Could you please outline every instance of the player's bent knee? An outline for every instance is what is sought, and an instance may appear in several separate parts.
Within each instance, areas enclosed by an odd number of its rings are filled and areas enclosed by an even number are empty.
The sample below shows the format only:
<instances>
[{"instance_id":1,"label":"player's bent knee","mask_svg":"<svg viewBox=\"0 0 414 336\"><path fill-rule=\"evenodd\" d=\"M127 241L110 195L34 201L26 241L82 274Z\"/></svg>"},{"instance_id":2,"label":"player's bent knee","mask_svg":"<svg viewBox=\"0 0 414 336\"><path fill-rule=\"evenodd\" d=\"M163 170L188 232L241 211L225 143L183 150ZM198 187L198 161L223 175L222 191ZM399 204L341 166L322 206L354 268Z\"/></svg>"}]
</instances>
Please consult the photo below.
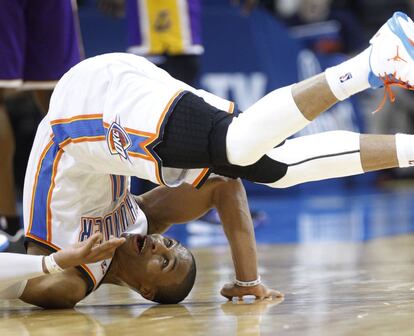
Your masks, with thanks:
<instances>
[{"instance_id":1,"label":"player's bent knee","mask_svg":"<svg viewBox=\"0 0 414 336\"><path fill-rule=\"evenodd\" d=\"M225 176L232 177L239 177L253 182L267 184L275 182L284 177L287 171L288 166L286 164L272 159L266 155L259 160L253 164L248 166L240 166L234 165L214 167L213 169L214 173Z\"/></svg>"},{"instance_id":2,"label":"player's bent knee","mask_svg":"<svg viewBox=\"0 0 414 336\"><path fill-rule=\"evenodd\" d=\"M229 198L236 199L241 196L245 195L245 192L243 184L239 178L233 178L221 176L215 176L210 178L210 182L214 183L213 202L214 207L217 207L221 205L222 200L229 199Z\"/></svg>"},{"instance_id":3,"label":"player's bent knee","mask_svg":"<svg viewBox=\"0 0 414 336\"><path fill-rule=\"evenodd\" d=\"M227 154L228 160L231 164L239 166L248 166L253 164L259 160L261 155L257 155L254 151L250 151L245 147L241 147L235 148L230 145L228 147Z\"/></svg>"},{"instance_id":4,"label":"player's bent knee","mask_svg":"<svg viewBox=\"0 0 414 336\"><path fill-rule=\"evenodd\" d=\"M217 189L220 193L225 194L230 194L230 195L238 192L242 190L244 190L244 186L239 178L235 178L222 176L216 176L212 178L218 185L217 184Z\"/></svg>"}]
</instances>

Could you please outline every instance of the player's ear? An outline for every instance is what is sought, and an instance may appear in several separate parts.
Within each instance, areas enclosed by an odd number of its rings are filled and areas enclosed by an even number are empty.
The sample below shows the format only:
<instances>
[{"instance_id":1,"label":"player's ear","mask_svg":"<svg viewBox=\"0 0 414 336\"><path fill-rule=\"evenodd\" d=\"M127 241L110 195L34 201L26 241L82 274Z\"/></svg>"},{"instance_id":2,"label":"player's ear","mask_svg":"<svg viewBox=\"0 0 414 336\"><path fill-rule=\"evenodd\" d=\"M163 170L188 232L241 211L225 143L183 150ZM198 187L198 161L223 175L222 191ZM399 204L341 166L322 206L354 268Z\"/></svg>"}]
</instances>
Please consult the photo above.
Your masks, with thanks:
<instances>
[{"instance_id":1,"label":"player's ear","mask_svg":"<svg viewBox=\"0 0 414 336\"><path fill-rule=\"evenodd\" d=\"M139 291L142 296L146 299L152 301L154 301L153 300L155 296L156 289L153 287L142 286Z\"/></svg>"}]
</instances>

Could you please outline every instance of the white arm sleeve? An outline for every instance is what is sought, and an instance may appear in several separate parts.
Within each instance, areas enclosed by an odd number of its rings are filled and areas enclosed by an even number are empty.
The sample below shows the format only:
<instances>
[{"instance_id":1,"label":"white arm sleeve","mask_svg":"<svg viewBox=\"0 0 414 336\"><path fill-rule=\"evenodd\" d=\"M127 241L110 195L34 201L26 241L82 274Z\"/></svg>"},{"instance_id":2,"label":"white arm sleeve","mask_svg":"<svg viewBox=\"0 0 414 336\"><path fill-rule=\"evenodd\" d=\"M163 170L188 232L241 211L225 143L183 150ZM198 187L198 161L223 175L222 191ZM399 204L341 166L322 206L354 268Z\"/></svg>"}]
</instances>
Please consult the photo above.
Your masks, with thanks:
<instances>
[{"instance_id":1,"label":"white arm sleeve","mask_svg":"<svg viewBox=\"0 0 414 336\"><path fill-rule=\"evenodd\" d=\"M12 299L17 298L21 295L28 280L45 274L42 267L42 258L45 256L30 255L10 253L0 253L0 299Z\"/></svg>"},{"instance_id":2,"label":"white arm sleeve","mask_svg":"<svg viewBox=\"0 0 414 336\"><path fill-rule=\"evenodd\" d=\"M27 279L23 281L17 282L10 285L10 282L8 285L4 284L0 284L0 300L14 299L18 299L22 295L27 283Z\"/></svg>"}]
</instances>

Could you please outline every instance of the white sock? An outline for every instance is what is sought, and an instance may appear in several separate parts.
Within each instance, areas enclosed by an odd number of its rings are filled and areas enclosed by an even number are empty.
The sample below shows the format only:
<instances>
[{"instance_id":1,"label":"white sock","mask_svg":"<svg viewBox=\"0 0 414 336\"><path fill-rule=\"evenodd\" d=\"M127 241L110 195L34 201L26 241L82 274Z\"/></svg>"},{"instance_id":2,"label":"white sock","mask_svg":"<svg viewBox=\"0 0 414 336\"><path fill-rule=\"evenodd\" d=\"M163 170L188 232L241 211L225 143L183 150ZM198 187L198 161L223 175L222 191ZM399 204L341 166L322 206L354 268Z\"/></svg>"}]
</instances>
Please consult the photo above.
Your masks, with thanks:
<instances>
[{"instance_id":1,"label":"white sock","mask_svg":"<svg viewBox=\"0 0 414 336\"><path fill-rule=\"evenodd\" d=\"M298 108L292 96L292 87L288 86L271 92L262 98L237 117L233 119L228 129L226 138L227 156L230 163L237 165L244 166L252 164L259 160L262 156L287 138L305 127L310 121L305 118Z\"/></svg>"},{"instance_id":2,"label":"white sock","mask_svg":"<svg viewBox=\"0 0 414 336\"><path fill-rule=\"evenodd\" d=\"M395 136L397 156L399 165L399 167L403 168L405 167L414 166L414 135L411 135L398 133Z\"/></svg>"},{"instance_id":3,"label":"white sock","mask_svg":"<svg viewBox=\"0 0 414 336\"><path fill-rule=\"evenodd\" d=\"M326 69L325 73L328 84L336 98L341 101L346 99L352 95L365 90L370 87L368 80L370 70L369 59L371 48L371 46L364 51L352 58L336 66Z\"/></svg>"}]
</instances>

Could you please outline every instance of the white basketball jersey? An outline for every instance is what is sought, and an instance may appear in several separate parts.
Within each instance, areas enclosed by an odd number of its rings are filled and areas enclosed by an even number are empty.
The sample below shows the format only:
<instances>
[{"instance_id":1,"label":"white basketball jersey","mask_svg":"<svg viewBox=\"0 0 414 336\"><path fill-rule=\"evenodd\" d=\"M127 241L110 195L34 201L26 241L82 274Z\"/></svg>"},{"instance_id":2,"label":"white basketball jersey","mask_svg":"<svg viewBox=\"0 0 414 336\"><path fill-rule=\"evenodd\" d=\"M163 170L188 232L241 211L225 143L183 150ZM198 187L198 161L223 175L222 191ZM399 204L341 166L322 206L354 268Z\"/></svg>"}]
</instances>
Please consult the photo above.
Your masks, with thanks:
<instances>
[{"instance_id":1,"label":"white basketball jersey","mask_svg":"<svg viewBox=\"0 0 414 336\"><path fill-rule=\"evenodd\" d=\"M29 160L24 187L24 223L27 238L55 251L86 239L95 232L102 232L105 241L110 235L119 236L129 225L138 224L142 234L147 233L147 224L145 216L129 192L129 176L135 176L160 184L175 186L183 182L198 186L205 180L209 173L208 169L193 169L189 170L164 168L153 147L161 141L164 125L175 105L185 91L191 91L218 108L232 112L233 104L204 91L195 89L175 79L143 58L128 54L116 53L98 56L81 62L64 75L57 85L52 95L49 112L39 126ZM91 290L97 287L107 271L110 260L81 267L89 280Z\"/></svg>"}]
</instances>

